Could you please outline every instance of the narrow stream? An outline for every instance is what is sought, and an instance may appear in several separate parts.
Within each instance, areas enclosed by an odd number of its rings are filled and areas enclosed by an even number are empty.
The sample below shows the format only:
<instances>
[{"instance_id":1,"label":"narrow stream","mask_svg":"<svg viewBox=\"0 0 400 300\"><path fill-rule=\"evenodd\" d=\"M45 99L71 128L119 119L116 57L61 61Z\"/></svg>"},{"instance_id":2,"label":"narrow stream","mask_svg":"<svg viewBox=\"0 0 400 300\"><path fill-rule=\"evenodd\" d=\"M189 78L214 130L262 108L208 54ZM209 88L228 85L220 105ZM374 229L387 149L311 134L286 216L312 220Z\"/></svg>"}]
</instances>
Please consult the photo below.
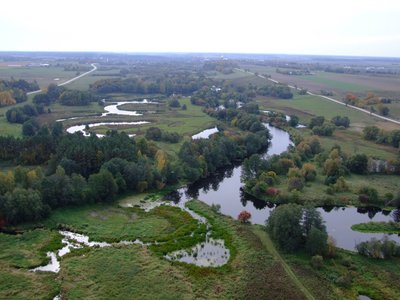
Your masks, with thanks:
<instances>
[{"instance_id":1,"label":"narrow stream","mask_svg":"<svg viewBox=\"0 0 400 300\"><path fill-rule=\"evenodd\" d=\"M150 101L146 99L139 101L122 101L116 102L112 104L106 105L104 108L105 112L97 118L102 118L113 114L117 115L130 116L141 116L142 114L136 112L138 111L123 110L119 108L121 105L128 104L149 104L156 105L160 102ZM90 128L109 125L113 126L136 125L140 125L147 124L150 122L144 121L138 121L134 122L98 122L87 124L70 126L65 130L70 133L82 132L84 136L90 136L90 132L86 132L86 125ZM65 119L59 119L55 121L60 122L71 120L81 119L85 117L73 117ZM103 134L95 134L100 138L106 136ZM132 137L136 135L132 134L128 136Z\"/></svg>"}]
</instances>

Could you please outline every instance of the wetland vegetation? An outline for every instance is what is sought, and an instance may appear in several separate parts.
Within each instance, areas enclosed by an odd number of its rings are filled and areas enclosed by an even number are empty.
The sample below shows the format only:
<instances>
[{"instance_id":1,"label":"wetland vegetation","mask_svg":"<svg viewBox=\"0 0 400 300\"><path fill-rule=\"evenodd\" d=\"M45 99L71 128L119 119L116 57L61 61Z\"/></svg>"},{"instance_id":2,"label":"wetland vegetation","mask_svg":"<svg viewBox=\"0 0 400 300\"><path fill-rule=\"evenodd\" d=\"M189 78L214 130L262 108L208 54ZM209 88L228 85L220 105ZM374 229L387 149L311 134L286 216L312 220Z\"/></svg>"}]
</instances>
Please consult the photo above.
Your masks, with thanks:
<instances>
[{"instance_id":1,"label":"wetland vegetation","mask_svg":"<svg viewBox=\"0 0 400 300\"><path fill-rule=\"evenodd\" d=\"M1 86L7 106L1 107L0 168L0 298L77 299L86 298L199 299L357 299L360 294L376 299L395 299L399 298L398 211L400 204L400 161L397 125L304 92L328 92L340 101L353 100L352 104L377 110L387 105L389 117L397 119L396 85L387 86L396 81L396 70L389 74L379 74L378 86L365 87L375 75L358 70L339 79L333 75L343 69L340 60L327 65L296 65L296 72L292 72L293 64L282 64L273 59L201 57L148 57L110 54L105 58L66 60L60 53L53 56L60 61L45 72L37 66L38 85L43 91L20 101L13 85L26 84L25 93L37 88L34 75L27 76L14 70L13 76L27 81L3 79ZM54 84L54 78L71 78L71 72L87 72L95 62L97 69L88 75L62 87ZM53 263L54 258L59 264L59 272L45 272L35 268Z\"/></svg>"}]
</instances>

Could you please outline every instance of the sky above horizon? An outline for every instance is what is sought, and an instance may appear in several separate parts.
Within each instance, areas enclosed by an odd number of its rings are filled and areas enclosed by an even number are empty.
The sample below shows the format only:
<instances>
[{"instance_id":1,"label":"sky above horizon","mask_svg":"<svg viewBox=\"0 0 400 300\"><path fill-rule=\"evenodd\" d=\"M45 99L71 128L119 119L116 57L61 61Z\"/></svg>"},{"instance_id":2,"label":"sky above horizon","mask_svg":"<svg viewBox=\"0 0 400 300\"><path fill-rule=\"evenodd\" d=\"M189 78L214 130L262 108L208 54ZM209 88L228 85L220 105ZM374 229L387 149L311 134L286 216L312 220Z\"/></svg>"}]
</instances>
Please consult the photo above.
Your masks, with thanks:
<instances>
[{"instance_id":1,"label":"sky above horizon","mask_svg":"<svg viewBox=\"0 0 400 300\"><path fill-rule=\"evenodd\" d=\"M52 0L15 0L3 2L0 21L1 51L95 51L118 52L209 52L232 53L266 53L370 56L400 57L400 0L337 0L333 1L313 0L282 0L272 1L248 0L244 1L208 0L197 1L185 0L152 0L140 1L118 0L109 1L75 0L64 1Z\"/></svg>"}]
</instances>

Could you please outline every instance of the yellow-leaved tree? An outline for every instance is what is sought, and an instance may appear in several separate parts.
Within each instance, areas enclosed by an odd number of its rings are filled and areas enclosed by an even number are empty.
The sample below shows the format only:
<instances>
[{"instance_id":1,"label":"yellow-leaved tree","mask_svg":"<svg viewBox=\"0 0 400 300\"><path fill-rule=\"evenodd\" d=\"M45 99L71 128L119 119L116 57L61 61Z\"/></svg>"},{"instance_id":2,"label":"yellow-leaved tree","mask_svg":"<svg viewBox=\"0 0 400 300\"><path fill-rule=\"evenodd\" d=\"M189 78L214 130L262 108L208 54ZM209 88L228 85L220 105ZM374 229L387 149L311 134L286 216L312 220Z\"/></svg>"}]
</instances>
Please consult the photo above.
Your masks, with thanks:
<instances>
[{"instance_id":1,"label":"yellow-leaved tree","mask_svg":"<svg viewBox=\"0 0 400 300\"><path fill-rule=\"evenodd\" d=\"M12 94L8 91L3 91L1 92L0 93L0 106L7 106L16 104L16 100L13 98Z\"/></svg>"}]
</instances>

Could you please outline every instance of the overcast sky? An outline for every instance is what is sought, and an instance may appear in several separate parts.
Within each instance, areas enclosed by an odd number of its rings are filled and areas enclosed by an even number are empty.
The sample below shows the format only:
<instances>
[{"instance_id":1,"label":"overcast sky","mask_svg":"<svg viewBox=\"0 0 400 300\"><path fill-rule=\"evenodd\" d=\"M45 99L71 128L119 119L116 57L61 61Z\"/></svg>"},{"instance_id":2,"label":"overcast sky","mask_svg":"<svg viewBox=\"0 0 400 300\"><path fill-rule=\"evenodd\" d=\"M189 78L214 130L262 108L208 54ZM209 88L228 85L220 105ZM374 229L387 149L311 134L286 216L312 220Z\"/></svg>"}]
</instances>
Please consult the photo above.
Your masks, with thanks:
<instances>
[{"instance_id":1,"label":"overcast sky","mask_svg":"<svg viewBox=\"0 0 400 300\"><path fill-rule=\"evenodd\" d=\"M275 0L245 0L241 1L209 0L114 0L110 1L74 0L6 0L1 2L0 33L0 51L100 51L123 52L213 52L248 53L320 54L400 57L400 0Z\"/></svg>"}]
</instances>

